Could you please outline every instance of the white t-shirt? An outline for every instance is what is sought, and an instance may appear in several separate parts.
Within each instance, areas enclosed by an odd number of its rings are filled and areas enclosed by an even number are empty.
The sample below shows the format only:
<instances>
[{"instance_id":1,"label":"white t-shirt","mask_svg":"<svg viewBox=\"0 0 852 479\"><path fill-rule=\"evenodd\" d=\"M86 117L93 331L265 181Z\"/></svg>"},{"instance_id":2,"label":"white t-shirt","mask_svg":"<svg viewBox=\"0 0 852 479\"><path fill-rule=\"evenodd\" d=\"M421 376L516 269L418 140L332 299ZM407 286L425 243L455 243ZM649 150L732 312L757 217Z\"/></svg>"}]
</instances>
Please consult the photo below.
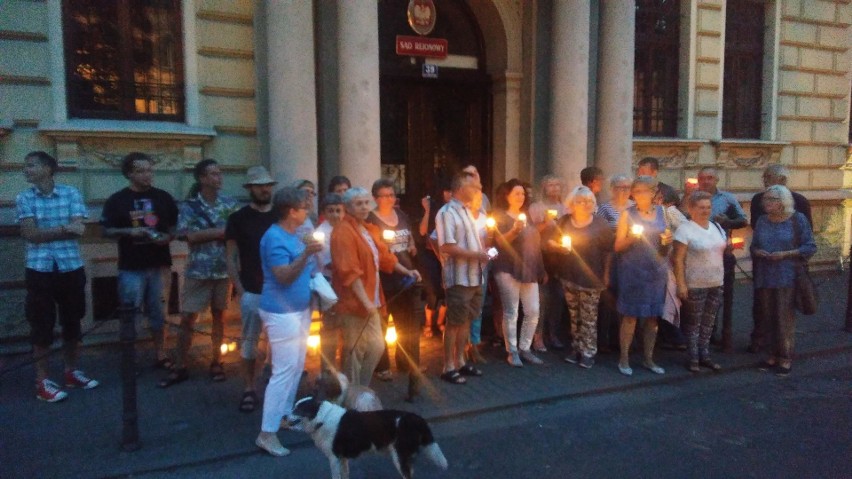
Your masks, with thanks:
<instances>
[{"instance_id":1,"label":"white t-shirt","mask_svg":"<svg viewBox=\"0 0 852 479\"><path fill-rule=\"evenodd\" d=\"M723 254L728 240L719 226L711 221L706 230L693 221L686 221L679 226L674 234L674 240L687 246L685 273L687 287L691 289L716 287L722 286L724 275Z\"/></svg>"}]
</instances>

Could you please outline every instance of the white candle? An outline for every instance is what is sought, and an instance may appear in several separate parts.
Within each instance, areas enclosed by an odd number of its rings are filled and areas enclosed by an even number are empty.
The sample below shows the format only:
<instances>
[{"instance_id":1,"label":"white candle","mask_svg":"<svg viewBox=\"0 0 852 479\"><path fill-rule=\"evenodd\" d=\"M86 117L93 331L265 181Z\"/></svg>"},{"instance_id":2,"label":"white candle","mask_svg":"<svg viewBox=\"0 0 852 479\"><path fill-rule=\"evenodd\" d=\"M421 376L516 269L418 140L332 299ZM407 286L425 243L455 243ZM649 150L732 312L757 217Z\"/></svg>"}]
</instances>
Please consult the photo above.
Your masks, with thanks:
<instances>
[{"instance_id":1,"label":"white candle","mask_svg":"<svg viewBox=\"0 0 852 479\"><path fill-rule=\"evenodd\" d=\"M525 213L520 213L518 216L518 220L522 222L526 223L527 219L527 217Z\"/></svg>"},{"instance_id":2,"label":"white candle","mask_svg":"<svg viewBox=\"0 0 852 479\"><path fill-rule=\"evenodd\" d=\"M492 217L488 217L486 220L486 226L488 229L492 229L496 226L496 222Z\"/></svg>"},{"instance_id":3,"label":"white candle","mask_svg":"<svg viewBox=\"0 0 852 479\"><path fill-rule=\"evenodd\" d=\"M395 238L395 232L392 230L383 230L382 235L382 236L384 240L389 242L394 240Z\"/></svg>"},{"instance_id":4,"label":"white candle","mask_svg":"<svg viewBox=\"0 0 852 479\"><path fill-rule=\"evenodd\" d=\"M561 243L562 247L568 250L571 250L572 246L572 241L570 236L566 235L563 235L561 239Z\"/></svg>"},{"instance_id":5,"label":"white candle","mask_svg":"<svg viewBox=\"0 0 852 479\"><path fill-rule=\"evenodd\" d=\"M313 239L318 242L322 244L325 240L325 233L321 231L315 231L312 235Z\"/></svg>"},{"instance_id":6,"label":"white candle","mask_svg":"<svg viewBox=\"0 0 852 479\"><path fill-rule=\"evenodd\" d=\"M643 226L638 224L634 224L631 229L632 234L636 236L640 236L642 235L644 231L644 227Z\"/></svg>"}]
</instances>

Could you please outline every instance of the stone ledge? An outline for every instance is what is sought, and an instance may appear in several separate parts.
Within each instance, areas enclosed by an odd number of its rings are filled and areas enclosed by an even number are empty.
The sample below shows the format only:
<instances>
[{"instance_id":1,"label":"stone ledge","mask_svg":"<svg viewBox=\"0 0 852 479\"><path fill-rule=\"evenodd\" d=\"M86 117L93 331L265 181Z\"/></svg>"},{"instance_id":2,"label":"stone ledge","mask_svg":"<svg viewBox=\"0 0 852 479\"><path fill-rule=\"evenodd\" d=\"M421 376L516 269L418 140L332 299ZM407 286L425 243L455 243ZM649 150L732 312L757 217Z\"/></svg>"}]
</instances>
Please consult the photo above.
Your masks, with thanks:
<instances>
[{"instance_id":1,"label":"stone ledge","mask_svg":"<svg viewBox=\"0 0 852 479\"><path fill-rule=\"evenodd\" d=\"M182 123L146 121L98 120L69 120L65 122L53 122L40 124L38 129L40 133L53 138L79 138L83 137L116 138L159 139L206 141L216 137L216 131L210 128L190 126Z\"/></svg>"}]
</instances>

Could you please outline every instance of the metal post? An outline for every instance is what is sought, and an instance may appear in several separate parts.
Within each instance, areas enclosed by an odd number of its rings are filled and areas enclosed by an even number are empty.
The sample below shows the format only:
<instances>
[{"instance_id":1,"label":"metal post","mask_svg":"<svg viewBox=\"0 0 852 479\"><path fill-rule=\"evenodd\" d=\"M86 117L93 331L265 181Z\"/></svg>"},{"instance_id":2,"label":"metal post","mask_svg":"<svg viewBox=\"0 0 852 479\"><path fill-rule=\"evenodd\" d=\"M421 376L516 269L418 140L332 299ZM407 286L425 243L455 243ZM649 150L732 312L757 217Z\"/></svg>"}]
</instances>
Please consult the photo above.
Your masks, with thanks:
<instances>
[{"instance_id":1,"label":"metal post","mask_svg":"<svg viewBox=\"0 0 852 479\"><path fill-rule=\"evenodd\" d=\"M123 414L122 418L123 424L121 446L122 450L130 452L140 449L138 434L138 423L136 381L135 343L136 338L135 319L137 308L131 305L124 305L119 309L120 319L121 366Z\"/></svg>"}]
</instances>

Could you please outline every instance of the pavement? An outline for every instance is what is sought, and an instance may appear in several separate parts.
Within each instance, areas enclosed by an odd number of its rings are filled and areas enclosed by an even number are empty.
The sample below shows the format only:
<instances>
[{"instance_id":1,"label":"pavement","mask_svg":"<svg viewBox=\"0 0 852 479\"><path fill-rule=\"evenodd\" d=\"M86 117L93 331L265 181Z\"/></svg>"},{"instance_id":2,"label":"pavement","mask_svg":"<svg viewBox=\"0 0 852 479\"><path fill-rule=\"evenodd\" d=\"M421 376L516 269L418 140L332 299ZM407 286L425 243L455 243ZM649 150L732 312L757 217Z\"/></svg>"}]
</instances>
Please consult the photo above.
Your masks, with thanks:
<instances>
[{"instance_id":1,"label":"pavement","mask_svg":"<svg viewBox=\"0 0 852 479\"><path fill-rule=\"evenodd\" d=\"M248 415L237 410L242 387L238 374L238 352L225 355L227 381L213 384L206 375L210 357L209 337L197 334L190 366L191 380L163 391L155 386L163 373L146 366L137 377L140 449L127 453L120 448L122 428L122 396L119 346L113 343L84 346L79 366L103 384L89 391L70 390L68 400L54 404L41 403L33 397L33 367L27 364L28 355L12 354L0 355L0 474L4 477L125 477L174 472L193 467L215 468L218 462L264 454L254 446L261 415L260 409ZM715 376L754 367L763 357L745 352L751 325L751 285L744 280L735 286L734 353L716 353L714 357L725 369L720 373L691 374L684 369L685 352L659 350L655 358L668 372L661 377L641 368L639 354L633 354L634 375L628 378L616 372L617 354L599 354L595 367L588 371L566 363L556 351L541 354L546 364L515 369L506 364L500 347L489 350L482 378L470 378L466 385L453 385L440 381L440 338L421 338L422 363L427 366L424 395L412 405L403 401L408 379L400 375L391 382L372 382L387 408L415 411L434 424L447 424L462 418L575 399L587 401L612 392L649 391L653 386L709 381ZM815 358L852 351L852 334L844 331L847 284L845 274L832 273L815 277L822 300L817 315L797 319L796 350L798 358ZM309 438L300 432L280 431L281 442L292 449L308 448ZM155 360L149 342L138 343L138 364L149 365ZM306 366L310 379L317 375L319 363L317 355L310 352ZM62 365L58 354L50 362L57 380ZM228 334L238 334L238 324L229 324Z\"/></svg>"}]
</instances>

